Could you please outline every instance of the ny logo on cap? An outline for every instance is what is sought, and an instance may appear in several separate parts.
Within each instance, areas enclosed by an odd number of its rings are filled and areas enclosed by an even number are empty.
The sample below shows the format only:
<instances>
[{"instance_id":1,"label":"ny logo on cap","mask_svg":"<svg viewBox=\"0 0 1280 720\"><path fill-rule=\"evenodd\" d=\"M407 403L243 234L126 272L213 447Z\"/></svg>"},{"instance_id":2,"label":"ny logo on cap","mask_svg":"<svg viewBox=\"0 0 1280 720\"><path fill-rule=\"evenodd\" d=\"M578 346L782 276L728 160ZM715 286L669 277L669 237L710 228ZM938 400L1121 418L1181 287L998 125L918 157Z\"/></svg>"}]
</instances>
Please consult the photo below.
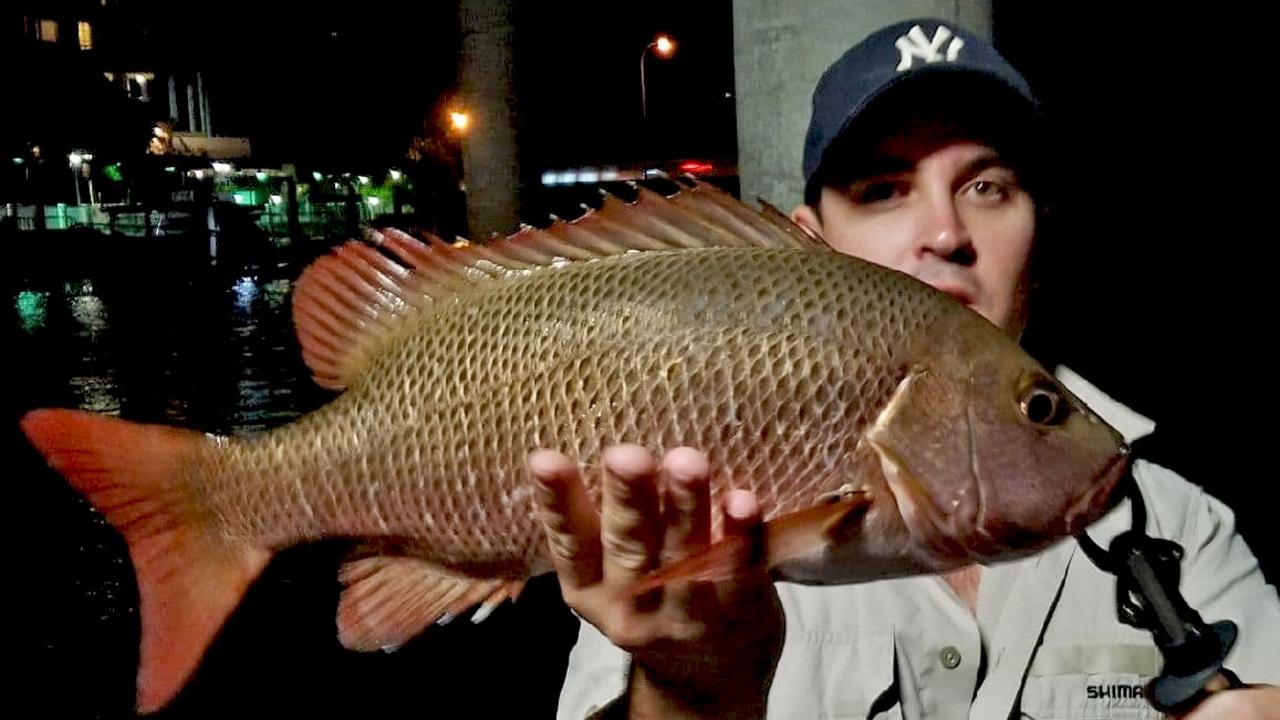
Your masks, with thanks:
<instances>
[{"instance_id":1,"label":"ny logo on cap","mask_svg":"<svg viewBox=\"0 0 1280 720\"><path fill-rule=\"evenodd\" d=\"M916 57L926 63L933 63L945 60L949 62L954 61L965 44L962 38L957 36L945 26L939 24L931 41L919 25L915 25L904 35L898 38L895 44L900 52L901 58L896 70L901 71L910 70ZM946 44L945 59L941 51Z\"/></svg>"}]
</instances>

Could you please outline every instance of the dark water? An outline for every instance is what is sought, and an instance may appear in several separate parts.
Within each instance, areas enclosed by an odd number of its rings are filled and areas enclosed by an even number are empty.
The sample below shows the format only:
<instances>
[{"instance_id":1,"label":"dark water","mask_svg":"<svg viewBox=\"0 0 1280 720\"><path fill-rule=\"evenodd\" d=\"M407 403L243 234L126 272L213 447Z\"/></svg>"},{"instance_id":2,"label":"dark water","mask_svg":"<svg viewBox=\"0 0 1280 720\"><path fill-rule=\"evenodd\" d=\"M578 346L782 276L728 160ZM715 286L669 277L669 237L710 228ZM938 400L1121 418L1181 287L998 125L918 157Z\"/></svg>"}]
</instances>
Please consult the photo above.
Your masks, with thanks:
<instances>
[{"instance_id":1,"label":"dark water","mask_svg":"<svg viewBox=\"0 0 1280 720\"><path fill-rule=\"evenodd\" d=\"M34 407L74 407L219 433L254 431L278 426L333 397L312 384L300 359L289 316L290 292L306 253L285 262L212 268L195 251L174 262L59 263L52 253L37 273L14 270L5 276L5 345L10 365L5 431L11 571L6 586L17 643L7 643L18 674L13 696L29 717L126 717L132 714L139 627L133 570L120 536L24 443L15 421ZM435 627L394 653L361 654L342 650L336 639L337 569L344 547L322 544L289 550L276 557L215 642L193 681L161 717L350 716L413 717L492 716L550 716L577 625L562 603L552 577L534 581L516 605L505 605L480 626L461 619L448 626Z\"/></svg>"}]
</instances>

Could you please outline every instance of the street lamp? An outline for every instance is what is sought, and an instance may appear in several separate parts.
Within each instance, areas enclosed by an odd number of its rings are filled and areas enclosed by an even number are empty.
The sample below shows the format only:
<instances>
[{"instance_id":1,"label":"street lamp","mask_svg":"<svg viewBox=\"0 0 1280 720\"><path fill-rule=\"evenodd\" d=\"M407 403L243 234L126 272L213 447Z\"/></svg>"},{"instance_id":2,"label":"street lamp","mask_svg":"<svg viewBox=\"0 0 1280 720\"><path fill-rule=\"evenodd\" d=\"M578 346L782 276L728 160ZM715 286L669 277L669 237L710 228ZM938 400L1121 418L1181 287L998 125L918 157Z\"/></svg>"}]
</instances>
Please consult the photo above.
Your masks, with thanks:
<instances>
[{"instance_id":1,"label":"street lamp","mask_svg":"<svg viewBox=\"0 0 1280 720\"><path fill-rule=\"evenodd\" d=\"M450 120L453 130L461 135L466 132L470 123L470 118L468 113L458 110L450 111Z\"/></svg>"},{"instance_id":2,"label":"street lamp","mask_svg":"<svg viewBox=\"0 0 1280 720\"><path fill-rule=\"evenodd\" d=\"M651 48L658 56L668 60L675 52L675 42L668 36L664 34L659 34L654 41L644 47L640 60L640 75L642 110L642 117L647 117L645 70L645 60Z\"/></svg>"},{"instance_id":3,"label":"street lamp","mask_svg":"<svg viewBox=\"0 0 1280 720\"><path fill-rule=\"evenodd\" d=\"M452 134L457 141L448 148L451 152L453 165L452 170L457 180L459 189L465 193L466 189L463 145L466 140L471 121L470 114L463 108L455 108L448 111Z\"/></svg>"}]
</instances>

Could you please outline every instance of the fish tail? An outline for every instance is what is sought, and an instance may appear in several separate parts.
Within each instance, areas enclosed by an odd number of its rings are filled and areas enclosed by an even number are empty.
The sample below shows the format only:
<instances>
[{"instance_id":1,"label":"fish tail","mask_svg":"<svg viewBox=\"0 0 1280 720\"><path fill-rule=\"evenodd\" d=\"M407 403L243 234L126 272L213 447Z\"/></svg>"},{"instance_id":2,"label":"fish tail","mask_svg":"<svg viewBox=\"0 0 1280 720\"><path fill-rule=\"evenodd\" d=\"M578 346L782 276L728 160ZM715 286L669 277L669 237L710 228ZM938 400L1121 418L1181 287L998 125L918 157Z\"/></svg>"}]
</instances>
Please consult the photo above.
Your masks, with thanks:
<instances>
[{"instance_id":1,"label":"fish tail","mask_svg":"<svg viewBox=\"0 0 1280 720\"><path fill-rule=\"evenodd\" d=\"M145 425L80 411L47 409L29 412L21 421L22 430L51 465L94 505L125 538L137 577L141 620L140 666L137 681L137 707L143 714L159 709L173 698L194 671L207 647L271 556L267 549L229 542L211 523L212 516L189 490L177 470L205 442L201 433L156 425Z\"/></svg>"}]
</instances>

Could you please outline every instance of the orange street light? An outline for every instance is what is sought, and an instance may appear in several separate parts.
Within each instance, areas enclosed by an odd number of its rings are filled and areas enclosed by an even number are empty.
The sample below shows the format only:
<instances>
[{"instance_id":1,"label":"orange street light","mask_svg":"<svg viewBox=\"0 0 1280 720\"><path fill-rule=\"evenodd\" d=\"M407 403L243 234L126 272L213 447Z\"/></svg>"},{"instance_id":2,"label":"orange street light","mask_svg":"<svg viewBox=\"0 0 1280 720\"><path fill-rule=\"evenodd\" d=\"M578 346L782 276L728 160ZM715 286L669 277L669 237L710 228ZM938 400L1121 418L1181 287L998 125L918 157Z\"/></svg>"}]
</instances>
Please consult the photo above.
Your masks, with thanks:
<instances>
[{"instance_id":1,"label":"orange street light","mask_svg":"<svg viewBox=\"0 0 1280 720\"><path fill-rule=\"evenodd\" d=\"M646 85L645 80L645 60L651 48L660 58L669 59L674 53L676 44L670 37L664 34L659 34L654 41L644 47L640 60L640 75L642 110L642 117L647 117Z\"/></svg>"},{"instance_id":2,"label":"orange street light","mask_svg":"<svg viewBox=\"0 0 1280 720\"><path fill-rule=\"evenodd\" d=\"M458 110L454 110L450 112L450 120L453 130L459 133L465 133L470 125L470 117L468 113Z\"/></svg>"}]
</instances>

